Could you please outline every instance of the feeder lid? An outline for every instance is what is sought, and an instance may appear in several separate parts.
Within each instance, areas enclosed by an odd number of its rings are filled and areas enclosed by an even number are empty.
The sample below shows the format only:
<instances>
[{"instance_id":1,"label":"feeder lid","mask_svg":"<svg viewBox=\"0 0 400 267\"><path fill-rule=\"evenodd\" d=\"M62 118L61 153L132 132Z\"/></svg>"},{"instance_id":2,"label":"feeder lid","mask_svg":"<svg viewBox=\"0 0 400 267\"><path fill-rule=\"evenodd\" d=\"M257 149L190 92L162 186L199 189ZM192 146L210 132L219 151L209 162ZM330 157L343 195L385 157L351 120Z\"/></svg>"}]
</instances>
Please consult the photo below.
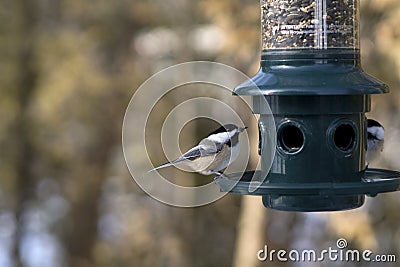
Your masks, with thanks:
<instances>
[{"instance_id":1,"label":"feeder lid","mask_svg":"<svg viewBox=\"0 0 400 267\"><path fill-rule=\"evenodd\" d=\"M255 76L236 87L233 93L239 95L344 95L354 95L377 94L388 93L389 90L387 85L364 72L360 65L359 51L348 49L332 49L323 51L315 50L287 50L263 52L261 63L261 68Z\"/></svg>"},{"instance_id":2,"label":"feeder lid","mask_svg":"<svg viewBox=\"0 0 400 267\"><path fill-rule=\"evenodd\" d=\"M290 66L277 66L266 71L262 68L251 80L245 82L236 87L233 93L237 95L330 95L353 95L380 94L389 92L387 85L367 74L360 69L343 66L326 65L318 66L300 66L294 67Z\"/></svg>"}]
</instances>

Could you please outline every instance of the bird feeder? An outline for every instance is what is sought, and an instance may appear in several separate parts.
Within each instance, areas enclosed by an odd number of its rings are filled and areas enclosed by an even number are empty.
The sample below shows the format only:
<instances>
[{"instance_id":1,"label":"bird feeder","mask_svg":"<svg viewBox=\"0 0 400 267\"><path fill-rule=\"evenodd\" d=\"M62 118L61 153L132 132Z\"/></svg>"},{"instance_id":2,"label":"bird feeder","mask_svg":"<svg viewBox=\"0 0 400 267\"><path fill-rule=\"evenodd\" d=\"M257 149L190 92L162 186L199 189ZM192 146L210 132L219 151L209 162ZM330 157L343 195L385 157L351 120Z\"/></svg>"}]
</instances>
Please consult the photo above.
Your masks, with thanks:
<instances>
[{"instance_id":1,"label":"bird feeder","mask_svg":"<svg viewBox=\"0 0 400 267\"><path fill-rule=\"evenodd\" d=\"M371 95L389 93L387 85L366 74L362 69L360 63L359 36L359 0L261 0L262 46L261 68L255 76L234 89L234 95L250 95L253 101L253 113L260 114L259 123L259 153L261 157L261 170L219 176L215 179L221 190L241 194L262 195L264 207L289 211L333 211L357 208L363 205L366 195L375 196L380 193L395 191L400 189L400 173L396 171L366 168L365 158L367 145L366 114L371 109ZM272 161L269 154L267 138L270 130L268 126L269 116L273 116L276 129L276 150ZM262 182L255 191L249 190L253 178ZM266 107L265 103L269 104L270 109Z\"/></svg>"}]
</instances>

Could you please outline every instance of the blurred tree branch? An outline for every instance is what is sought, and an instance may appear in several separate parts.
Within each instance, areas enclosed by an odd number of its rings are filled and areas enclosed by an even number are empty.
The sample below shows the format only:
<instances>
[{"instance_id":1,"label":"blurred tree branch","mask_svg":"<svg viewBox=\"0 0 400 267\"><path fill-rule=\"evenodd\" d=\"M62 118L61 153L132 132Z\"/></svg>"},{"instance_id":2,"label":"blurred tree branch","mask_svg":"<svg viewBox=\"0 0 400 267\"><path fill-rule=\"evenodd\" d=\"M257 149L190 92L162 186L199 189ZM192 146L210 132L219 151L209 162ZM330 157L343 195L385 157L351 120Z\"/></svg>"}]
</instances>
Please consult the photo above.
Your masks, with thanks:
<instances>
[{"instance_id":1,"label":"blurred tree branch","mask_svg":"<svg viewBox=\"0 0 400 267\"><path fill-rule=\"evenodd\" d=\"M232 267L239 267L243 266L250 267L254 267L258 266L257 252L263 248L264 236L266 225L266 211L262 204L260 197L248 196L243 196L241 202L241 209L237 225L236 242L233 262Z\"/></svg>"},{"instance_id":2,"label":"blurred tree branch","mask_svg":"<svg viewBox=\"0 0 400 267\"><path fill-rule=\"evenodd\" d=\"M23 215L26 210L26 204L33 196L33 192L36 178L33 172L34 166L36 159L33 137L33 127L34 123L29 116L29 109L31 101L35 91L38 73L35 56L37 22L38 13L35 2L30 0L16 0L17 11L15 15L19 21L19 27L17 30L19 41L16 46L17 51L16 55L15 98L17 108L16 109L14 129L10 136L10 140L14 140L16 144L14 152L15 158L15 163L16 177L14 193L15 197L15 211L18 224L16 230L14 248L14 256L17 266L22 266L21 252L20 250L24 233L24 224Z\"/></svg>"}]
</instances>

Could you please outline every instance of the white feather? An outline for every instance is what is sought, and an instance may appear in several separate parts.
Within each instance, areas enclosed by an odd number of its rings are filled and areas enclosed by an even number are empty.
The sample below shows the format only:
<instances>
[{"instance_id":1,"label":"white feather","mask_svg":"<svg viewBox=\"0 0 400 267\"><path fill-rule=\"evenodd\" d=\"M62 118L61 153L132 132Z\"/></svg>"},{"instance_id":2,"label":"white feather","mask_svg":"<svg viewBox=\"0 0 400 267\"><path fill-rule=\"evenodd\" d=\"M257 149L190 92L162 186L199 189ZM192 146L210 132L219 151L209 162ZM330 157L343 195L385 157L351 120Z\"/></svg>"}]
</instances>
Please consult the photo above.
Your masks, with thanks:
<instances>
[{"instance_id":1,"label":"white feather","mask_svg":"<svg viewBox=\"0 0 400 267\"><path fill-rule=\"evenodd\" d=\"M384 142L384 128L379 126L372 126L367 128L368 133L372 135L374 137L372 138L368 138L367 142L366 161L367 165L378 158L383 150Z\"/></svg>"},{"instance_id":2,"label":"white feather","mask_svg":"<svg viewBox=\"0 0 400 267\"><path fill-rule=\"evenodd\" d=\"M207 139L214 142L221 143L225 143L237 133L237 129L235 129L229 132L225 132L214 134L211 135L206 138Z\"/></svg>"},{"instance_id":3,"label":"white feather","mask_svg":"<svg viewBox=\"0 0 400 267\"><path fill-rule=\"evenodd\" d=\"M376 126L371 126L373 127L368 127L367 130L368 132L379 140L383 140L384 138L384 129L382 127Z\"/></svg>"}]
</instances>

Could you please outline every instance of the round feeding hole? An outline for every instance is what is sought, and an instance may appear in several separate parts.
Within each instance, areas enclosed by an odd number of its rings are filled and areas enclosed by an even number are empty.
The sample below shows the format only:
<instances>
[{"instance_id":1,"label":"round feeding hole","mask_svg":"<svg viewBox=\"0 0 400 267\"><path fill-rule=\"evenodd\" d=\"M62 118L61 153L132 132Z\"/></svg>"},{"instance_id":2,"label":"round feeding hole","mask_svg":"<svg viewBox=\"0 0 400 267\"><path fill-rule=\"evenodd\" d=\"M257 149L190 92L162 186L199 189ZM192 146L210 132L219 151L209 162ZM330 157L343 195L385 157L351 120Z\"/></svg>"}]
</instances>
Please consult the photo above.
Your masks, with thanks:
<instances>
[{"instance_id":1,"label":"round feeding hole","mask_svg":"<svg viewBox=\"0 0 400 267\"><path fill-rule=\"evenodd\" d=\"M304 144L304 140L305 142L303 131L296 125L292 124L288 124L282 126L279 132L279 143L280 147L285 153L289 153L291 154L299 152L302 148Z\"/></svg>"},{"instance_id":2,"label":"round feeding hole","mask_svg":"<svg viewBox=\"0 0 400 267\"><path fill-rule=\"evenodd\" d=\"M354 146L355 145L356 135L355 130L353 126L349 124L340 124L335 130L333 135L333 139L336 146L336 147L342 151L347 151L351 150Z\"/></svg>"}]
</instances>

